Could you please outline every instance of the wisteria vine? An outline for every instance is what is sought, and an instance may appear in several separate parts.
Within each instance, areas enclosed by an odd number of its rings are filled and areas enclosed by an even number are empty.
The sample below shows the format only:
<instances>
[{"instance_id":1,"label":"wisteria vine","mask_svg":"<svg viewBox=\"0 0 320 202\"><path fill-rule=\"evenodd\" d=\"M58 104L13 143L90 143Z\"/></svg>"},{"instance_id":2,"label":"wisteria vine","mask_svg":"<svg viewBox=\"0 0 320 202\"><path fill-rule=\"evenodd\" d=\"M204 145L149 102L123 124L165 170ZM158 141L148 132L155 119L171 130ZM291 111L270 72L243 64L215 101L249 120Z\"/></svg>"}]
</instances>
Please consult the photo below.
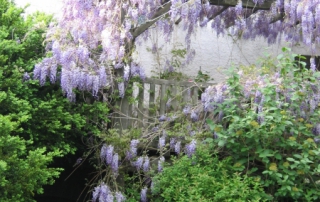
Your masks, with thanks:
<instances>
[{"instance_id":1,"label":"wisteria vine","mask_svg":"<svg viewBox=\"0 0 320 202\"><path fill-rule=\"evenodd\" d=\"M181 23L187 34L185 40L188 49L194 56L194 50L190 49L191 36L198 26L203 27L211 23L211 27L220 35L226 33L240 36L246 39L254 39L261 36L266 38L269 43L274 43L282 37L287 41L294 43L302 42L314 52L320 41L320 0L277 0L273 1L253 0L255 8L247 8L245 1L238 0L237 5L224 6L213 0L208 1L196 0L160 0L152 1L130 0L64 0L63 14L57 23L52 23L47 32L47 47L48 57L35 66L33 78L39 80L42 86L48 78L53 83L59 81L63 91L71 101L75 100L75 89L91 92L93 96L97 96L100 88L113 87L115 80L115 70L124 68L123 78L117 81L120 97L124 96L123 90L126 83L131 76L139 76L145 78L143 67L133 61L131 55L134 48L134 43L137 38L147 39L149 35L148 28L152 25L156 25L164 34L166 40L170 40L171 34L177 23ZM270 9L259 9L259 5L270 1Z\"/></svg>"},{"instance_id":2,"label":"wisteria vine","mask_svg":"<svg viewBox=\"0 0 320 202\"><path fill-rule=\"evenodd\" d=\"M34 67L33 78L39 80L43 86L48 78L51 83L59 82L63 91L71 102L75 100L75 89L91 92L93 96L98 96L100 90L107 87L114 89L113 85L117 80L120 97L125 95L125 83L129 81L130 77L137 76L144 80L145 76L143 67L136 63L131 56L137 38L147 39L149 35L148 28L152 25L156 25L163 33L168 42L176 24L181 23L186 34L185 42L190 52L191 35L196 31L197 27L211 26L219 35L230 34L247 39L254 39L261 36L266 38L269 43L274 43L283 38L293 44L301 42L314 51L320 42L320 0L273 0L269 9L259 9L259 5L268 2L263 0L253 0L257 8L247 8L245 1L238 0L237 5L219 5L218 1L186 0L87 0L64 0L63 14L57 23L51 23L47 33L47 48L48 56ZM227 97L229 87L225 84L209 87L202 96L203 112L213 112ZM265 86L265 79L259 76L256 80L246 81L244 92L248 99L254 96L254 101L257 105L257 112L261 113L257 121L261 123L263 119L262 111L264 102L263 94L256 88ZM146 156L138 156L137 151L138 140L132 140L125 158L135 169L146 173L150 171L150 159ZM118 175L120 156L112 145L102 145L100 158L111 168L114 177ZM93 200L108 201L124 201L125 199L122 193L118 191L112 191L108 185L101 183L93 191ZM170 148L178 155L183 152L190 157L194 154L198 142L194 139L184 146L181 139L172 136L169 142ZM309 101L301 104L301 111L299 116L307 118L309 113L319 105L320 99L318 87L313 91L308 91L310 97ZM295 91L283 90L281 80L276 72L271 79L279 94L287 96L289 102ZM202 111L187 105L183 111L184 116L188 116L192 122L197 122ZM159 150L164 149L169 138L163 135L159 137ZM157 169L160 173L163 169L164 156L159 156ZM141 190L141 200L146 201L147 186ZM316 124L313 130L315 135L320 135L320 124ZM117 70L123 70L120 80L115 78ZM315 67L313 57L310 65L313 71ZM220 121L224 115L222 110L219 114ZM160 117L162 121L167 121L166 117Z\"/></svg>"}]
</instances>

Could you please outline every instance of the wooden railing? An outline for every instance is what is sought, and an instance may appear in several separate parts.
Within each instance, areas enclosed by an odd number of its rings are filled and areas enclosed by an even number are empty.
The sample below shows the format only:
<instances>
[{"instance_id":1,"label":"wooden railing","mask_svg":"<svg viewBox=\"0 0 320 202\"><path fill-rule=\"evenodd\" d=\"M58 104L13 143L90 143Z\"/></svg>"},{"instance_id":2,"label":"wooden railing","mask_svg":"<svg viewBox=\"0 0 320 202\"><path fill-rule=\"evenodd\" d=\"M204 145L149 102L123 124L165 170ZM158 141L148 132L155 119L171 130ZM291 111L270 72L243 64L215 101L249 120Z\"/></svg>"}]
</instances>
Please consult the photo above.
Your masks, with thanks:
<instances>
[{"instance_id":1,"label":"wooden railing","mask_svg":"<svg viewBox=\"0 0 320 202\"><path fill-rule=\"evenodd\" d=\"M198 103L201 95L205 88L211 85L215 85L212 83L197 83L193 81L183 81L167 80L151 78L146 78L144 82L140 84L135 83L134 88L136 93L133 93L132 97L124 96L126 97L117 102L117 106L114 111L112 117L112 127L121 129L138 128L136 127L148 126L148 124L152 123L162 115L175 111L183 109L186 105L193 106Z\"/></svg>"}]
</instances>

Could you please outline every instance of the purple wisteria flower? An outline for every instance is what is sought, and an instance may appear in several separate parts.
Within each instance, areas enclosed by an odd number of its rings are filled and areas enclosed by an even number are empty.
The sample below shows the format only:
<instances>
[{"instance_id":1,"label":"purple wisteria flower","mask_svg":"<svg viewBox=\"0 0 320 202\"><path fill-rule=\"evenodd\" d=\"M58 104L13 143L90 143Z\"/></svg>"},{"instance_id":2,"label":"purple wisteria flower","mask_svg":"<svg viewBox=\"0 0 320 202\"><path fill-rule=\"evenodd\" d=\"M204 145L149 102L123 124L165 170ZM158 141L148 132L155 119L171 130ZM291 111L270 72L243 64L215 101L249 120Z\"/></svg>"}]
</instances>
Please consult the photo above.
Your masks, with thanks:
<instances>
[{"instance_id":1,"label":"purple wisteria flower","mask_svg":"<svg viewBox=\"0 0 320 202\"><path fill-rule=\"evenodd\" d=\"M107 145L105 144L103 144L102 148L101 146L100 157L103 162L106 158L107 150Z\"/></svg>"},{"instance_id":2,"label":"purple wisteria flower","mask_svg":"<svg viewBox=\"0 0 320 202\"><path fill-rule=\"evenodd\" d=\"M110 195L113 197L111 192L108 186L103 183L98 186L96 187L95 188L93 192L93 202L96 202L98 198L100 202L101 201L113 202L113 199L112 201L108 200L110 198L109 194Z\"/></svg>"},{"instance_id":3,"label":"purple wisteria flower","mask_svg":"<svg viewBox=\"0 0 320 202\"><path fill-rule=\"evenodd\" d=\"M141 197L141 202L147 202L147 192L148 188L146 187L144 187L141 191L140 195Z\"/></svg>"},{"instance_id":4,"label":"purple wisteria flower","mask_svg":"<svg viewBox=\"0 0 320 202\"><path fill-rule=\"evenodd\" d=\"M161 115L159 119L160 122L163 122L167 120L167 117L165 115Z\"/></svg>"},{"instance_id":5,"label":"purple wisteria flower","mask_svg":"<svg viewBox=\"0 0 320 202\"><path fill-rule=\"evenodd\" d=\"M310 69L314 72L316 69L315 59L316 58L312 57L310 59Z\"/></svg>"},{"instance_id":6,"label":"purple wisteria flower","mask_svg":"<svg viewBox=\"0 0 320 202\"><path fill-rule=\"evenodd\" d=\"M195 122L199 120L199 117L197 113L193 110L194 111L192 111L190 116L192 121Z\"/></svg>"},{"instance_id":7,"label":"purple wisteria flower","mask_svg":"<svg viewBox=\"0 0 320 202\"><path fill-rule=\"evenodd\" d=\"M196 149L196 142L197 141L193 140L187 145L186 146L185 150L188 157L191 158L194 153L195 153Z\"/></svg>"},{"instance_id":8,"label":"purple wisteria flower","mask_svg":"<svg viewBox=\"0 0 320 202\"><path fill-rule=\"evenodd\" d=\"M181 141L180 141L176 142L176 143L174 147L174 149L177 155L178 154L179 156L181 149Z\"/></svg>"},{"instance_id":9,"label":"purple wisteria flower","mask_svg":"<svg viewBox=\"0 0 320 202\"><path fill-rule=\"evenodd\" d=\"M113 154L114 148L112 145L108 145L106 151L106 158L105 156L106 160L106 164L108 165L111 165L112 163Z\"/></svg>"},{"instance_id":10,"label":"purple wisteria flower","mask_svg":"<svg viewBox=\"0 0 320 202\"><path fill-rule=\"evenodd\" d=\"M143 170L144 172L148 172L150 168L150 161L147 155L145 158L144 156Z\"/></svg>"},{"instance_id":11,"label":"purple wisteria flower","mask_svg":"<svg viewBox=\"0 0 320 202\"><path fill-rule=\"evenodd\" d=\"M136 161L134 162L133 163L134 167L135 166L137 170L140 170L142 168L143 162L143 157L138 157Z\"/></svg>"},{"instance_id":12,"label":"purple wisteria flower","mask_svg":"<svg viewBox=\"0 0 320 202\"><path fill-rule=\"evenodd\" d=\"M196 133L195 131L190 131L189 134L192 138Z\"/></svg>"},{"instance_id":13,"label":"purple wisteria flower","mask_svg":"<svg viewBox=\"0 0 320 202\"><path fill-rule=\"evenodd\" d=\"M117 176L118 175L119 161L119 155L116 153L115 153L112 158L112 162L111 167L114 174L115 175Z\"/></svg>"},{"instance_id":14,"label":"purple wisteria flower","mask_svg":"<svg viewBox=\"0 0 320 202\"><path fill-rule=\"evenodd\" d=\"M176 142L176 138L170 138L170 149L172 149L172 151L175 147Z\"/></svg>"},{"instance_id":15,"label":"purple wisteria flower","mask_svg":"<svg viewBox=\"0 0 320 202\"><path fill-rule=\"evenodd\" d=\"M124 68L124 73L123 77L125 81L128 81L129 80L130 72L130 66L128 65L127 64Z\"/></svg>"},{"instance_id":16,"label":"purple wisteria flower","mask_svg":"<svg viewBox=\"0 0 320 202\"><path fill-rule=\"evenodd\" d=\"M125 93L125 89L124 82L122 82L118 83L119 96L122 98L124 98Z\"/></svg>"},{"instance_id":17,"label":"purple wisteria flower","mask_svg":"<svg viewBox=\"0 0 320 202\"><path fill-rule=\"evenodd\" d=\"M164 146L165 148L165 135L161 136L159 139L159 144L158 146L161 150Z\"/></svg>"},{"instance_id":18,"label":"purple wisteria flower","mask_svg":"<svg viewBox=\"0 0 320 202\"><path fill-rule=\"evenodd\" d=\"M118 192L115 193L116 202L124 202L126 198L125 197L122 193L118 191Z\"/></svg>"},{"instance_id":19,"label":"purple wisteria flower","mask_svg":"<svg viewBox=\"0 0 320 202\"><path fill-rule=\"evenodd\" d=\"M187 106L184 107L183 112L186 116L187 115L190 113L191 107L187 105Z\"/></svg>"},{"instance_id":20,"label":"purple wisteria flower","mask_svg":"<svg viewBox=\"0 0 320 202\"><path fill-rule=\"evenodd\" d=\"M28 73L26 71L23 76L23 82L29 81L30 79L30 77Z\"/></svg>"},{"instance_id":21,"label":"purple wisteria flower","mask_svg":"<svg viewBox=\"0 0 320 202\"><path fill-rule=\"evenodd\" d=\"M162 172L163 168L163 163L165 162L165 158L162 156L161 156L158 161L158 172Z\"/></svg>"},{"instance_id":22,"label":"purple wisteria flower","mask_svg":"<svg viewBox=\"0 0 320 202\"><path fill-rule=\"evenodd\" d=\"M172 99L170 97L166 103L166 107L168 108L172 106L171 105Z\"/></svg>"},{"instance_id":23,"label":"purple wisteria flower","mask_svg":"<svg viewBox=\"0 0 320 202\"><path fill-rule=\"evenodd\" d=\"M316 124L316 125L313 129L312 131L314 135L318 136L319 134L320 136L320 123Z\"/></svg>"},{"instance_id":24,"label":"purple wisteria flower","mask_svg":"<svg viewBox=\"0 0 320 202\"><path fill-rule=\"evenodd\" d=\"M139 140L131 140L130 146L130 150L128 151L127 152L127 156L128 160L130 160L137 156L137 147L139 143Z\"/></svg>"},{"instance_id":25,"label":"purple wisteria flower","mask_svg":"<svg viewBox=\"0 0 320 202\"><path fill-rule=\"evenodd\" d=\"M235 11L237 15L241 15L243 7L242 4L242 0L238 0L238 2L236 6L235 7Z\"/></svg>"}]
</instances>

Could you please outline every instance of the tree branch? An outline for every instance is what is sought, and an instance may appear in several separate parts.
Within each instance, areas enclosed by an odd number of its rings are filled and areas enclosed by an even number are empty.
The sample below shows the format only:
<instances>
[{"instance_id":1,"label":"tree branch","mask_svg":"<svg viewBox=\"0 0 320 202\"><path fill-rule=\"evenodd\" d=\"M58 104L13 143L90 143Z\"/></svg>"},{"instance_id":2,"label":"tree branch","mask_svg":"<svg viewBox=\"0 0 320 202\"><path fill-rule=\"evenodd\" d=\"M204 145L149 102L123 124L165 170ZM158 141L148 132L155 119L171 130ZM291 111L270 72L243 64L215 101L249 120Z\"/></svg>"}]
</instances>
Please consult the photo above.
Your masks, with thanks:
<instances>
[{"instance_id":1,"label":"tree branch","mask_svg":"<svg viewBox=\"0 0 320 202\"><path fill-rule=\"evenodd\" d=\"M142 24L138 27L133 30L132 31L131 33L133 37L133 40L141 34L151 26L158 20L159 20L158 18L169 11L171 6L171 2L169 2L156 12L152 18L153 19L146 22L147 23Z\"/></svg>"},{"instance_id":2,"label":"tree branch","mask_svg":"<svg viewBox=\"0 0 320 202\"><path fill-rule=\"evenodd\" d=\"M219 11L209 18L209 20L212 20L223 12L230 7L228 6L222 6L224 7L219 10Z\"/></svg>"}]
</instances>

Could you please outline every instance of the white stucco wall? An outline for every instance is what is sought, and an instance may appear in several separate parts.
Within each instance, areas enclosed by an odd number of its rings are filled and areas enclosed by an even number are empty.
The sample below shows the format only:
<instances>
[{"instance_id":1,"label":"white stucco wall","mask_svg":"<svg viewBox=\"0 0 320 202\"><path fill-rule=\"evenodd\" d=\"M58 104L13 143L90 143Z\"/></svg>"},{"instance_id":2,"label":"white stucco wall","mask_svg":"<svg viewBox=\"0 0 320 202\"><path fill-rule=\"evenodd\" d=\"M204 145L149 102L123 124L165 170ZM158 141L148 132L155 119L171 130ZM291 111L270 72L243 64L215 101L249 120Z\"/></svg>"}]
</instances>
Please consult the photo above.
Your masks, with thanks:
<instances>
[{"instance_id":1,"label":"white stucco wall","mask_svg":"<svg viewBox=\"0 0 320 202\"><path fill-rule=\"evenodd\" d=\"M258 38L253 41L247 40L234 40L229 36L226 35L217 37L216 32L209 28L199 28L196 33L196 35L192 37L191 48L195 49L196 55L191 64L183 67L180 71L191 76L196 76L200 66L203 73L210 72L208 73L214 80L214 82L219 82L225 80L225 70L233 64L236 65L242 64L243 65L257 64L258 59L268 54L275 56L281 53L281 48L288 45L284 42L270 45L262 38ZM159 69L163 69L165 60L164 57L169 55L170 51L175 48L183 48L185 35L181 27L177 27L174 32L170 43L165 43L161 34L156 28L151 29L152 35L150 39L137 46L136 53L136 57L141 66L145 67L147 76L156 75L154 71L159 72ZM292 47L293 52L300 54L310 55L310 49L307 47ZM163 47L158 56L146 50L152 48L153 43L157 43L159 47ZM319 50L317 56L320 52Z\"/></svg>"}]
</instances>

